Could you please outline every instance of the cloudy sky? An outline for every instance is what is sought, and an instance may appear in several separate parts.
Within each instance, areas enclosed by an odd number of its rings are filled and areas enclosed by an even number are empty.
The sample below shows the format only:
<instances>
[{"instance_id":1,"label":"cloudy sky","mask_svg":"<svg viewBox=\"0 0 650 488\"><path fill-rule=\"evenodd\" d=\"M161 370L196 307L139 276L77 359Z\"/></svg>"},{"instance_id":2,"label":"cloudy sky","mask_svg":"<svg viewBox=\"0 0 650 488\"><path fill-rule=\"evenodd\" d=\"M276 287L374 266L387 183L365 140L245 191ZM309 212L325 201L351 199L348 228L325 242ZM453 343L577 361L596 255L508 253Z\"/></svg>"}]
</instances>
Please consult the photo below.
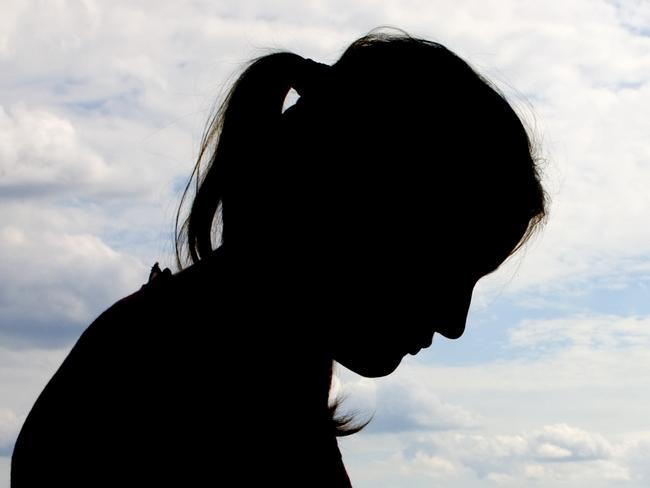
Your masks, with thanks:
<instances>
[{"instance_id":1,"label":"cloudy sky","mask_svg":"<svg viewBox=\"0 0 650 488\"><path fill-rule=\"evenodd\" d=\"M544 159L545 183L553 200L549 224L524 252L478 284L464 337L453 342L437 335L431 348L405 360L395 374L381 379L363 379L339 367L335 390L347 394L347 407L376 417L366 430L339 443L355 487L611 487L647 487L650 481L650 226L650 3L645 0L313 0L189 1L3 0L0 21L0 386L0 487L8 487L9 458L17 432L34 400L86 326L107 306L142 286L154 261L171 267L173 221L182 188L190 174L204 124L220 94L245 61L274 49L287 49L323 62L334 62L349 43L376 26L389 24L447 45L499 85L532 128Z\"/></svg>"}]
</instances>

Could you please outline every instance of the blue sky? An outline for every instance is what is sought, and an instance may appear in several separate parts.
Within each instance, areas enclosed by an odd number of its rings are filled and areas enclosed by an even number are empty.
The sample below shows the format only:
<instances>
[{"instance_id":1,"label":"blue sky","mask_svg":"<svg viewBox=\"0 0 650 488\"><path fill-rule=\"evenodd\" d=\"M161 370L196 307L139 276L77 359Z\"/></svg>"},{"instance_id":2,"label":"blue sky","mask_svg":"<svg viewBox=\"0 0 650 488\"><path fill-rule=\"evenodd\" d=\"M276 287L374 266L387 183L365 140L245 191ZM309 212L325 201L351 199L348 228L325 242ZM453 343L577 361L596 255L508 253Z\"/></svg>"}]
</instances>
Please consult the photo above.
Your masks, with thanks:
<instances>
[{"instance_id":1,"label":"blue sky","mask_svg":"<svg viewBox=\"0 0 650 488\"><path fill-rule=\"evenodd\" d=\"M215 103L246 60L274 49L287 49L322 62L333 62L350 42L376 26L390 24L447 45L499 85L528 124L539 145L552 206L547 226L522 253L480 282L475 291L465 336L453 342L436 335L432 347L406 360L391 377L367 380L338 367L335 391L347 394L346 407L376 416L365 432L339 441L354 487L610 487L646 487L650 482L650 271L650 117L650 3L643 0L566 0L562 2L523 0L357 0L215 2L211 1L56 1L4 0L0 20L0 253L0 473L0 487L8 487L9 456L17 431L38 394L86 326L104 309L141 286L155 260L171 267L173 222L182 186L190 175L205 123Z\"/></svg>"}]
</instances>

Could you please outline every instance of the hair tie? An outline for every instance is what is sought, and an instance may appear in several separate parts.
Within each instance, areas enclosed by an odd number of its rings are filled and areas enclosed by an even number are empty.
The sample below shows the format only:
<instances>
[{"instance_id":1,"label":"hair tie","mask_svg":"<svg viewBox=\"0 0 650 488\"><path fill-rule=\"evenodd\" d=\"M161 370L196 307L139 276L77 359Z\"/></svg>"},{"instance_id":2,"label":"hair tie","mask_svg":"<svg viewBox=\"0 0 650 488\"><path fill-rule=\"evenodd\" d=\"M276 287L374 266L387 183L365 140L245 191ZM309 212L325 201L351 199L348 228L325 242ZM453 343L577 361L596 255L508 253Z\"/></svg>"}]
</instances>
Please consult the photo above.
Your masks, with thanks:
<instances>
[{"instance_id":1,"label":"hair tie","mask_svg":"<svg viewBox=\"0 0 650 488\"><path fill-rule=\"evenodd\" d=\"M310 93L317 92L325 83L327 76L331 69L331 66L326 64L317 62L310 58L302 58L295 74L292 86L298 93L302 97Z\"/></svg>"}]
</instances>

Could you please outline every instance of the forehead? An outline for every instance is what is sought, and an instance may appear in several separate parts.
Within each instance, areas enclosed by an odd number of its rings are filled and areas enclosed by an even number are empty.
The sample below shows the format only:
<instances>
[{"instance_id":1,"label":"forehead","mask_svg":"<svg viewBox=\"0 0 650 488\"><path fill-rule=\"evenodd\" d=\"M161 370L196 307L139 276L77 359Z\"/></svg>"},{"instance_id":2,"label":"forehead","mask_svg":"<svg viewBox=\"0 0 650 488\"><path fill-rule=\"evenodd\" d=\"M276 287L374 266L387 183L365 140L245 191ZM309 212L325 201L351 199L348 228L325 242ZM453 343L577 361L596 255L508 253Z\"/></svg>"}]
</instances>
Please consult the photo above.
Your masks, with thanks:
<instances>
[{"instance_id":1,"label":"forehead","mask_svg":"<svg viewBox=\"0 0 650 488\"><path fill-rule=\"evenodd\" d=\"M429 204L409 205L402 201L397 201L397 197L372 199L360 194L358 200L362 204L356 205L349 202L344 212L338 216L335 228L339 239L356 260L372 264L382 263L397 272L401 269L410 269L409 274L427 276L433 273L456 274L460 276L471 275L477 278L495 270L509 255L523 234L524 226L501 221L497 215L485 214L485 208L476 208L471 211L450 205L433 205Z\"/></svg>"}]
</instances>

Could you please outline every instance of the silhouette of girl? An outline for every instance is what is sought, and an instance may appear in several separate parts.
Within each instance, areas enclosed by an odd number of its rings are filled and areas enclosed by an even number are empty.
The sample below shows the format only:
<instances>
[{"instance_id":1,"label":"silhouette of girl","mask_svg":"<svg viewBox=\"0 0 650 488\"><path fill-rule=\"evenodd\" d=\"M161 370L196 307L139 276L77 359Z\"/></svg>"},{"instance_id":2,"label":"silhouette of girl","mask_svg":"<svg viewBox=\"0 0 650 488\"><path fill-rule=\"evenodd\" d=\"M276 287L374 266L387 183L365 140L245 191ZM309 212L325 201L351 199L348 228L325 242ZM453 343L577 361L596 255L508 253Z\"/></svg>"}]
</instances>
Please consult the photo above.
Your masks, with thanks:
<instances>
[{"instance_id":1,"label":"silhouette of girl","mask_svg":"<svg viewBox=\"0 0 650 488\"><path fill-rule=\"evenodd\" d=\"M475 282L495 269L525 242L545 215L545 199L529 137L517 115L496 88L443 45L400 33L373 32L355 41L331 67L286 51L256 58L238 78L208 129L196 168L197 188L189 214L176 236L177 273L154 266L149 283L108 308L88 327L37 400L19 435L12 462L12 487L59 486L351 486L335 438L361 429L335 414L336 405L328 402L333 360L367 378L391 374L404 357L430 345L435 332L452 339L462 336ZM285 98L292 87L301 97L283 113ZM215 225L220 232L220 247L212 244ZM199 163L207 159L209 164L201 175ZM190 264L183 269L182 247Z\"/></svg>"}]
</instances>

